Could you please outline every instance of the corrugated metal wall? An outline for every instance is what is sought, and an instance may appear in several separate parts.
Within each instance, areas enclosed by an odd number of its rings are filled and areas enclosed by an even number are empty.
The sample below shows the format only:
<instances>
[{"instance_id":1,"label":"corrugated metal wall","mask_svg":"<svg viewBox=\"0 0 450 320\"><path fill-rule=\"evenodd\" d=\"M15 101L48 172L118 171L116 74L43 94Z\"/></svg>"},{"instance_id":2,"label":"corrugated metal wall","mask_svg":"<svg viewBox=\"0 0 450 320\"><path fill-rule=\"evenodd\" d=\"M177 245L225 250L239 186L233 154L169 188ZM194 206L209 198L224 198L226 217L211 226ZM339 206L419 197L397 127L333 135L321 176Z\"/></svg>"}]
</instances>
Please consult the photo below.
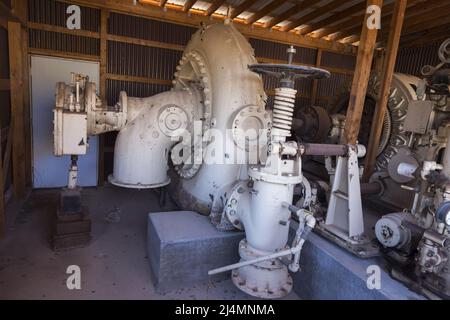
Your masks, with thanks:
<instances>
[{"instance_id":1,"label":"corrugated metal wall","mask_svg":"<svg viewBox=\"0 0 450 320\"><path fill-rule=\"evenodd\" d=\"M185 45L190 39L192 35L196 30L197 28L159 21L128 15L121 14L112 12L110 15L109 20L108 32L111 34L136 38L174 44Z\"/></svg>"},{"instance_id":2,"label":"corrugated metal wall","mask_svg":"<svg viewBox=\"0 0 450 320\"><path fill-rule=\"evenodd\" d=\"M29 21L33 22L64 27L66 27L66 21L68 16L66 13L66 9L71 4L59 2L54 0L28 0ZM81 11L81 29L91 31L98 32L100 27L100 10L86 7L80 7Z\"/></svg>"},{"instance_id":3,"label":"corrugated metal wall","mask_svg":"<svg viewBox=\"0 0 450 320\"><path fill-rule=\"evenodd\" d=\"M401 48L398 53L395 69L396 72L421 76L420 69L425 65L430 65L434 66L440 63L437 53L441 43L435 43L430 45L415 47L409 47Z\"/></svg>"}]
</instances>

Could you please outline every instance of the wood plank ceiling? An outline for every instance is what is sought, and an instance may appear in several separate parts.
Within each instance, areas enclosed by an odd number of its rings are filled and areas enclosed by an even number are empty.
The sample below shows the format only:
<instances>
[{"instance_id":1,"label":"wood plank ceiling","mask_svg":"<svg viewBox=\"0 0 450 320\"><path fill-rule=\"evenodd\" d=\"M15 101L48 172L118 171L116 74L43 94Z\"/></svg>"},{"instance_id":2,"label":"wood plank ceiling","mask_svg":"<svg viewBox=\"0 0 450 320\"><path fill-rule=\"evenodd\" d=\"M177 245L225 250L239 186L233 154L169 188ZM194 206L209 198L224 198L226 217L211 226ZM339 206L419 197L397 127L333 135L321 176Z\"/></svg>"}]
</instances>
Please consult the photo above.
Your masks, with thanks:
<instances>
[{"instance_id":1,"label":"wood plank ceiling","mask_svg":"<svg viewBox=\"0 0 450 320\"><path fill-rule=\"evenodd\" d=\"M224 19L228 17L235 22L268 30L276 30L327 41L357 45L359 40L364 15L366 7L366 0L138 0L142 4L150 4L165 10L175 10L184 12L189 15L211 16ZM404 26L402 32L401 45L423 44L427 42L444 40L450 33L450 0L408 0ZM378 33L378 46L384 46L389 32L389 25L393 12L395 0L385 0L382 10L381 29Z\"/></svg>"}]
</instances>

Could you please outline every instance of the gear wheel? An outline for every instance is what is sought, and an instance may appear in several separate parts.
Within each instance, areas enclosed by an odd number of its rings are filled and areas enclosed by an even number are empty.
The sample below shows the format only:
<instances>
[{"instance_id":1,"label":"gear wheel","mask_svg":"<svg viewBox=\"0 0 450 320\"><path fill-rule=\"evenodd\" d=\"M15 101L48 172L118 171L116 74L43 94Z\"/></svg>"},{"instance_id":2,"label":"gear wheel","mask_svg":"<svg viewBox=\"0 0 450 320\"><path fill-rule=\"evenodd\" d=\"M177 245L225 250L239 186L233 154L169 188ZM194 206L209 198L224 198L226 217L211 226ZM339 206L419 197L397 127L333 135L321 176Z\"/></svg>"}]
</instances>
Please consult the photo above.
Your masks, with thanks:
<instances>
[{"instance_id":1,"label":"gear wheel","mask_svg":"<svg viewBox=\"0 0 450 320\"><path fill-rule=\"evenodd\" d=\"M207 135L212 124L212 107L211 103L212 99L211 92L211 80L205 60L200 52L193 50L183 55L179 62L172 82L174 89L187 89L194 88L201 92L203 103L199 105L197 110L194 110L193 117L193 121L202 121L202 139L194 139L194 143L198 144L192 147L191 151L200 150L205 151L210 139ZM177 173L183 178L188 179L193 178L200 168L202 164L192 163L185 163L174 166ZM200 155L195 155L192 157L186 157L193 159Z\"/></svg>"},{"instance_id":2,"label":"gear wheel","mask_svg":"<svg viewBox=\"0 0 450 320\"><path fill-rule=\"evenodd\" d=\"M395 155L401 147L407 146L408 138L407 132L404 129L404 123L409 104L414 100L418 100L415 91L420 79L413 76L395 73L393 77L390 93L388 101L387 111L383 120L383 127L377 154L376 171L386 170L391 158ZM375 74L372 74L369 80L358 142L363 145L367 145L371 129L371 125L380 86L379 80ZM350 97L351 84L348 84L343 87L329 110L330 114L340 113L345 115Z\"/></svg>"}]
</instances>

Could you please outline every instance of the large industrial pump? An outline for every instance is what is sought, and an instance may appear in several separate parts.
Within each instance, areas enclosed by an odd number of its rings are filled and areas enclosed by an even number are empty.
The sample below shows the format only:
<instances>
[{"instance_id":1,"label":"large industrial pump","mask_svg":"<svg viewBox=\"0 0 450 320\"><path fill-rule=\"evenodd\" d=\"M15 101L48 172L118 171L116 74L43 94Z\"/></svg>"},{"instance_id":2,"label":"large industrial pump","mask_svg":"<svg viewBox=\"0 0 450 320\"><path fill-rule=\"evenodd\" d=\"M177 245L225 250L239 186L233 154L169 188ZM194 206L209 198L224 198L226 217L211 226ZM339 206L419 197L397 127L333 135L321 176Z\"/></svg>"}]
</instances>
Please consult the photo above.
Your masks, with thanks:
<instances>
[{"instance_id":1,"label":"large industrial pump","mask_svg":"<svg viewBox=\"0 0 450 320\"><path fill-rule=\"evenodd\" d=\"M305 78L318 79L331 76L327 70L291 64L296 49L289 47L287 64L258 64L248 41L227 20L222 24L203 26L195 33L188 44L176 69L172 90L146 98L133 98L122 91L116 106L108 106L97 96L95 84L81 76L75 76L71 84L58 83L54 116L54 155L72 155L74 160L71 166L71 186L76 185L76 156L86 153L89 136L111 131L119 131L115 146L114 171L108 180L113 184L121 187L142 189L161 187L171 183L168 173L170 161L179 177L175 196L183 209L210 215L212 221L219 230L244 229L246 237L239 245L240 262L210 271L210 275L232 269L232 281L237 287L251 295L266 298L283 297L292 290L292 280L288 271L298 272L301 248L317 222L311 211L311 195L293 205L294 188L299 185L310 186L302 173L302 156L335 156L337 160L335 171L336 176L328 218L322 227L345 240L360 238L364 232L359 180L350 178L359 176L358 157L364 156L365 148L359 145L301 143L291 139L296 93L294 83ZM280 83L275 92L273 111L267 108L262 76L277 77ZM299 225L292 242L287 245L291 218L297 219Z\"/></svg>"}]
</instances>

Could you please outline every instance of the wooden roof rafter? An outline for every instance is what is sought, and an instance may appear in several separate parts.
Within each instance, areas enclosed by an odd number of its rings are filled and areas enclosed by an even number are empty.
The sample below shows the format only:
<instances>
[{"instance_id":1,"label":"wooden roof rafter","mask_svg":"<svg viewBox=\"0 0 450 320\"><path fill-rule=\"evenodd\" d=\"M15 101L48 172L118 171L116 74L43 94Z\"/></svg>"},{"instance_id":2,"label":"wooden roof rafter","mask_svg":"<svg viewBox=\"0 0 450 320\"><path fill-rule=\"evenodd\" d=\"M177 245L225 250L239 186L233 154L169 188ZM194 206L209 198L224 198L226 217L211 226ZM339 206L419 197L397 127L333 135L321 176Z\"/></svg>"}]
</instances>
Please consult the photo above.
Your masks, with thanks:
<instances>
[{"instance_id":1,"label":"wooden roof rafter","mask_svg":"<svg viewBox=\"0 0 450 320\"><path fill-rule=\"evenodd\" d=\"M214 0L208 8L205 13L205 15L210 16L225 3L225 0Z\"/></svg>"},{"instance_id":2,"label":"wooden roof rafter","mask_svg":"<svg viewBox=\"0 0 450 320\"><path fill-rule=\"evenodd\" d=\"M313 20L338 8L348 3L348 0L334 0L329 3L297 19L296 19L281 29L281 31L289 31L301 25L306 24L312 20Z\"/></svg>"},{"instance_id":3,"label":"wooden roof rafter","mask_svg":"<svg viewBox=\"0 0 450 320\"><path fill-rule=\"evenodd\" d=\"M289 0L274 0L276 1L272 1L268 4L256 12L245 21L246 24L252 24L256 22L260 19L267 15L288 1Z\"/></svg>"},{"instance_id":4,"label":"wooden roof rafter","mask_svg":"<svg viewBox=\"0 0 450 320\"><path fill-rule=\"evenodd\" d=\"M433 1L428 1L434 3L428 6L427 7L427 12L410 10L409 14L403 25L402 35L404 36L414 32L420 31L439 26L449 21L450 15L450 3L446 4L444 2L435 0ZM380 35L380 40L384 41L387 37L388 33L384 30ZM450 29L447 29L448 33L450 34Z\"/></svg>"},{"instance_id":5,"label":"wooden roof rafter","mask_svg":"<svg viewBox=\"0 0 450 320\"><path fill-rule=\"evenodd\" d=\"M366 0L360 0L360 2L348 8L338 12L327 18L307 26L299 31L299 35L305 35L313 32L318 30L322 28L333 24L341 20L347 19L348 17L353 15L364 11L366 7Z\"/></svg>"},{"instance_id":6,"label":"wooden roof rafter","mask_svg":"<svg viewBox=\"0 0 450 320\"><path fill-rule=\"evenodd\" d=\"M419 0L408 2L407 14L405 18L405 23L403 27L404 31L411 23L416 23L417 19L420 21L430 13L437 16L445 15L440 10L436 11L436 9L447 5L440 0L427 0L426 2ZM386 39L389 32L389 24L392 17L394 2L389 5L385 6L382 10L381 29L379 34L379 38ZM354 39L359 37L359 32L361 27L361 23L352 28L345 30L338 35L331 38L334 41L338 41L342 39L349 38L350 40L343 41L343 43L351 43L355 41Z\"/></svg>"},{"instance_id":7,"label":"wooden roof rafter","mask_svg":"<svg viewBox=\"0 0 450 320\"><path fill-rule=\"evenodd\" d=\"M248 9L259 0L246 0L241 3L241 4L234 8L231 12L230 18L233 19L237 17L242 13Z\"/></svg>"},{"instance_id":8,"label":"wooden roof rafter","mask_svg":"<svg viewBox=\"0 0 450 320\"><path fill-rule=\"evenodd\" d=\"M269 22L265 24L264 28L271 28L284 21L287 20L299 12L316 4L318 0L305 0L293 6L289 9L285 11L278 16L277 17L273 17Z\"/></svg>"},{"instance_id":9,"label":"wooden roof rafter","mask_svg":"<svg viewBox=\"0 0 450 320\"><path fill-rule=\"evenodd\" d=\"M182 8L183 12L189 12L190 9L194 6L197 1L198 0L189 0L187 1L186 1Z\"/></svg>"}]
</instances>

